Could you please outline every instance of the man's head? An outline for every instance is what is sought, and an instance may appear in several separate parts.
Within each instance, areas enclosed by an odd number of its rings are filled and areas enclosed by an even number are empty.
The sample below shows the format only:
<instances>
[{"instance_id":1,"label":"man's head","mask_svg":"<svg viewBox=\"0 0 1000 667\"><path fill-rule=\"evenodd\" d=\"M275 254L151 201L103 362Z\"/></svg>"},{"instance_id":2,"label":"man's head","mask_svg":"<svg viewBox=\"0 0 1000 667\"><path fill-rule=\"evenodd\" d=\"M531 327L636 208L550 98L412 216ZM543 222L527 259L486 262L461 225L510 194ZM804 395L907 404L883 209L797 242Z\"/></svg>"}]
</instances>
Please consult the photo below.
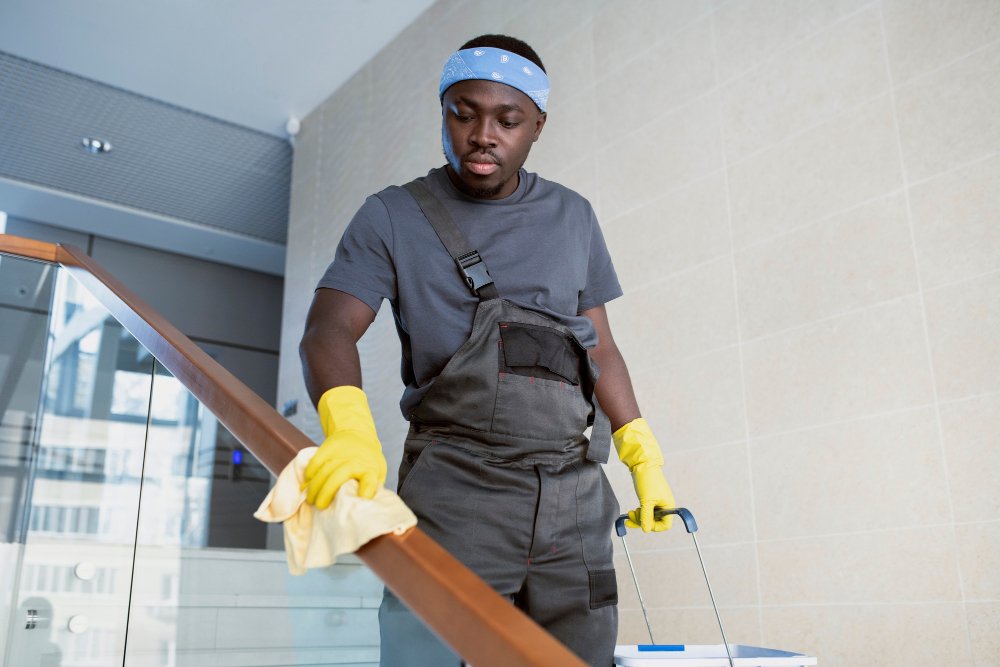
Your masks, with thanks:
<instances>
[{"instance_id":1,"label":"man's head","mask_svg":"<svg viewBox=\"0 0 1000 667\"><path fill-rule=\"evenodd\" d=\"M539 136L546 120L545 110L548 96L548 81L541 60L529 45L512 37L501 35L483 35L468 42L446 62L440 85L443 145L450 179L463 192L477 198L497 199L511 195L518 185L517 173L527 158L532 144Z\"/></svg>"}]
</instances>

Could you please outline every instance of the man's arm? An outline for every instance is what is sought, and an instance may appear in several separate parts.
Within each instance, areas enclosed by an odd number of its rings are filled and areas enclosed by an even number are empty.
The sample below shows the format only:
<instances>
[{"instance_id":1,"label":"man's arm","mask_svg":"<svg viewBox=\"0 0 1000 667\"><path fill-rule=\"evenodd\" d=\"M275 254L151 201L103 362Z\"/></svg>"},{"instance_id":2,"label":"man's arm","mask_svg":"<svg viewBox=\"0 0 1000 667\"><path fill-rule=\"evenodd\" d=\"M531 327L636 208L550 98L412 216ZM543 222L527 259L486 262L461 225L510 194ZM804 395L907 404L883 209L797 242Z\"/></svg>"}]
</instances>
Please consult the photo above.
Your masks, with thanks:
<instances>
[{"instance_id":1,"label":"man's arm","mask_svg":"<svg viewBox=\"0 0 1000 667\"><path fill-rule=\"evenodd\" d=\"M360 360L356 344L374 320L375 314L369 306L355 297L341 291L330 289L318 289L315 293L307 318L305 330L299 349L307 390L314 405L318 404L320 397L330 388L348 385L362 388Z\"/></svg>"},{"instance_id":2,"label":"man's arm","mask_svg":"<svg viewBox=\"0 0 1000 667\"><path fill-rule=\"evenodd\" d=\"M582 312L594 325L598 338L598 345L590 351L590 355L600 369L600 375L594 390L600 405L609 418L614 432L631 421L641 416L627 368L623 358L612 336L605 306L602 305Z\"/></svg>"},{"instance_id":3,"label":"man's arm","mask_svg":"<svg viewBox=\"0 0 1000 667\"><path fill-rule=\"evenodd\" d=\"M386 479L386 464L366 397L361 388L361 369L356 343L374 320L375 312L362 301L346 293L330 289L318 289L313 299L300 349L307 389L317 409L326 438L307 466L304 475L306 482L306 502L320 509L328 507L343 484L351 478L359 482L358 496L372 499Z\"/></svg>"},{"instance_id":4,"label":"man's arm","mask_svg":"<svg viewBox=\"0 0 1000 667\"><path fill-rule=\"evenodd\" d=\"M624 360L612 337L604 305L583 312L593 323L599 339L598 345L589 352L602 371L595 387L596 398L612 423L614 445L621 460L630 470L640 506L629 513L628 527L641 527L644 532L667 530L672 524L672 514L656 519L656 508L670 509L676 506L672 493L662 473L663 459L659 446L648 425L641 416Z\"/></svg>"}]
</instances>

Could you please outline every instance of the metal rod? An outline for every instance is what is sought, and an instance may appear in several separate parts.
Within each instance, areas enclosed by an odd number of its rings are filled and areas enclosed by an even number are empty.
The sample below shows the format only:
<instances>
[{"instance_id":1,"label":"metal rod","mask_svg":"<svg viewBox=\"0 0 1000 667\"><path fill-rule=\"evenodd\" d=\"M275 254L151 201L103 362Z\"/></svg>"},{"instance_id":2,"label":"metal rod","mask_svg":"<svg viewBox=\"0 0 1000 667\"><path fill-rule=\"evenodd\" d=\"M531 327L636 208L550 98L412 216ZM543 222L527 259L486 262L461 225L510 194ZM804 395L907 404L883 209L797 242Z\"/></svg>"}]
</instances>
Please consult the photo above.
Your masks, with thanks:
<instances>
[{"instance_id":1,"label":"metal rod","mask_svg":"<svg viewBox=\"0 0 1000 667\"><path fill-rule=\"evenodd\" d=\"M722 636L730 667L734 667L733 659L715 598L712 589L696 537L695 533L691 531L691 535L709 592L713 607Z\"/></svg>"},{"instance_id":2,"label":"metal rod","mask_svg":"<svg viewBox=\"0 0 1000 667\"><path fill-rule=\"evenodd\" d=\"M655 644L650 624L647 615L646 608L636 576L635 569L632 562L624 535L622 535L622 541L631 574L636 587L636 589L639 599L640 605L650 639L650 644Z\"/></svg>"}]
</instances>

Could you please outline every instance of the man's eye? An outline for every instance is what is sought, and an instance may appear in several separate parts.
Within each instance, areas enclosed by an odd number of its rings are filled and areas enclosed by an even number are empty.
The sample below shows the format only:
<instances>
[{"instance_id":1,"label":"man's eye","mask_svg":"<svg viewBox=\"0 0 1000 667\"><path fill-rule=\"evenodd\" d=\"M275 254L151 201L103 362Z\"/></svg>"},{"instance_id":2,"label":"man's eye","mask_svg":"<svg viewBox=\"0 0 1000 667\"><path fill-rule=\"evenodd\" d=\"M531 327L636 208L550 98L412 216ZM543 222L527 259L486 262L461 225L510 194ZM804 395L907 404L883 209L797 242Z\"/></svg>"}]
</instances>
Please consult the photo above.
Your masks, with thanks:
<instances>
[{"instance_id":1,"label":"man's eye","mask_svg":"<svg viewBox=\"0 0 1000 667\"><path fill-rule=\"evenodd\" d=\"M456 112L455 117L456 119L461 122L467 122L473 119L472 118L471 116L457 113Z\"/></svg>"},{"instance_id":2,"label":"man's eye","mask_svg":"<svg viewBox=\"0 0 1000 667\"><path fill-rule=\"evenodd\" d=\"M499 121L501 126L507 129L512 129L517 127L521 123L514 121Z\"/></svg>"}]
</instances>

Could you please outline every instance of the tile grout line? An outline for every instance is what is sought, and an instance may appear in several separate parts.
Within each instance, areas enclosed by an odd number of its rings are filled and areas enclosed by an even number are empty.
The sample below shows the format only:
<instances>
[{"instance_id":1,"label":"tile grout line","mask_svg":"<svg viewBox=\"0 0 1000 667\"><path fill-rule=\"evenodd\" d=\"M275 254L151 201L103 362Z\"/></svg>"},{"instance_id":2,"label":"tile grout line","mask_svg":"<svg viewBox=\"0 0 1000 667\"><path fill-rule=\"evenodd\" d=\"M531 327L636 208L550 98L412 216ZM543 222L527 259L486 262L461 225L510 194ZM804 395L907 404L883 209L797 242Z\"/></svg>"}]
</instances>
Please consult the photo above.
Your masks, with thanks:
<instances>
[{"instance_id":1,"label":"tile grout line","mask_svg":"<svg viewBox=\"0 0 1000 667\"><path fill-rule=\"evenodd\" d=\"M753 74L778 61L784 56L821 36L825 32L843 24L860 14L871 9L876 4L876 0L870 0L860 6L834 19L828 23L787 44L780 46L775 50L764 55L759 61L748 68L724 80L717 79L717 83L723 87L749 74ZM711 14L717 13L718 7Z\"/></svg>"},{"instance_id":2,"label":"tile grout line","mask_svg":"<svg viewBox=\"0 0 1000 667\"><path fill-rule=\"evenodd\" d=\"M728 160L725 145L725 135L723 109L720 99L717 109L718 127L726 208L726 216L729 230L730 248L729 254L731 275L731 286L733 291L736 327L736 343L740 376L741 391L743 399L743 420L744 432L743 445L747 463L747 472L749 487L749 504L752 531L756 593L756 610L758 638L764 645L764 629L761 603L763 599L761 584L760 554L756 546L758 541L758 532L752 459L749 438L749 423L745 368L744 364L743 343L735 248L735 235L733 226L732 201L728 173ZM709 14L711 45L713 60L713 76L715 87L719 88L719 70L718 39L715 12Z\"/></svg>"},{"instance_id":3,"label":"tile grout line","mask_svg":"<svg viewBox=\"0 0 1000 667\"><path fill-rule=\"evenodd\" d=\"M777 544L817 540L836 539L866 535L879 535L891 533L948 527L952 525L949 521L938 523L914 523L908 525L816 534L799 535L792 537L767 538L759 539L755 542L745 540L728 542L709 543L703 544L702 548L706 551L714 549L730 549L740 547L750 547L756 544ZM639 546L632 546L631 551L636 554L672 553L686 551L692 549L691 545L680 545L671 547L657 548L643 548ZM955 526L972 526L995 525L1000 526L1000 519L981 520L956 522Z\"/></svg>"},{"instance_id":4,"label":"tile grout line","mask_svg":"<svg viewBox=\"0 0 1000 667\"><path fill-rule=\"evenodd\" d=\"M635 52L626 60L622 62L614 69L606 72L598 77L595 68L593 81L595 86L613 77L619 76L621 71L626 69L656 47L698 24L700 22L708 19L713 16L716 10L712 8L704 11L686 22L680 24L653 41L648 43L640 50ZM592 26L600 11L592 16L591 22ZM592 51L596 51L596 45L593 41L593 30L592 32Z\"/></svg>"},{"instance_id":5,"label":"tile grout line","mask_svg":"<svg viewBox=\"0 0 1000 667\"><path fill-rule=\"evenodd\" d=\"M944 606L949 605L961 605L958 600L920 600L918 601L890 601L884 602L862 601L835 602L773 603L764 603L758 606L768 609L801 608L832 607L904 607L930 605ZM658 607L646 606L650 609L672 611L697 611L701 610L710 611L713 607L700 605L671 605ZM754 606L746 603L739 604L719 604L720 609L748 609ZM1000 599L984 598L975 602L995 603L1000 601ZM636 606L622 608L622 611L639 612L640 608Z\"/></svg>"},{"instance_id":6,"label":"tile grout line","mask_svg":"<svg viewBox=\"0 0 1000 667\"><path fill-rule=\"evenodd\" d=\"M1000 43L1000 37L987 42L974 49L925 71L915 75L899 83L896 87L901 88L907 87L940 72L949 67L956 65L993 47ZM884 18L883 20L883 34L884 32ZM880 10L880 19L883 13Z\"/></svg>"},{"instance_id":7,"label":"tile grout line","mask_svg":"<svg viewBox=\"0 0 1000 667\"><path fill-rule=\"evenodd\" d=\"M934 403L934 411L944 478L944 489L947 496L952 543L956 558L955 568L957 572L966 642L970 655L973 646L971 629L966 602L965 580L957 531L954 503L949 475L948 459L942 423L937 375L934 362L925 293L920 268L920 255L917 247L915 227L911 201L907 167L903 150L900 124L892 70L888 52L888 37L885 23L883 1L878 2L878 11L884 49L886 73L889 78L890 88L889 93L896 136L897 152L904 185L903 192L909 226L911 246L916 269L916 275L923 326L926 357L931 377Z\"/></svg>"},{"instance_id":8,"label":"tile grout line","mask_svg":"<svg viewBox=\"0 0 1000 667\"><path fill-rule=\"evenodd\" d=\"M836 313L747 339L741 342L746 343L755 343L780 336L815 325L827 323L849 315L854 315L902 300L919 296L921 292L913 291L841 311ZM719 262L725 255L720 255L712 259L658 280L631 289L630 293L656 286L672 278L714 262ZM931 292L992 276L1000 273L1000 269L992 269L976 275L935 286L926 290ZM728 348L733 345L726 345L698 354L706 354L710 352Z\"/></svg>"},{"instance_id":9,"label":"tile grout line","mask_svg":"<svg viewBox=\"0 0 1000 667\"><path fill-rule=\"evenodd\" d=\"M996 158L1000 155L1000 151L995 151L988 154L957 165L946 170L865 199L817 218L811 219L782 231L757 239L738 248L736 252L740 253L825 223L833 219L850 213L881 200L903 193L905 189L921 186L931 181L951 175L956 172ZM717 169L665 190L652 199L621 211L603 223L601 227L613 225L626 216L634 213L645 207L662 201L687 188L692 187L720 174L723 170ZM961 281L954 281L934 286L930 289L936 289L941 286L953 284ZM673 273L678 273L691 267L687 267ZM978 275L985 275L992 271L988 271Z\"/></svg>"}]
</instances>

